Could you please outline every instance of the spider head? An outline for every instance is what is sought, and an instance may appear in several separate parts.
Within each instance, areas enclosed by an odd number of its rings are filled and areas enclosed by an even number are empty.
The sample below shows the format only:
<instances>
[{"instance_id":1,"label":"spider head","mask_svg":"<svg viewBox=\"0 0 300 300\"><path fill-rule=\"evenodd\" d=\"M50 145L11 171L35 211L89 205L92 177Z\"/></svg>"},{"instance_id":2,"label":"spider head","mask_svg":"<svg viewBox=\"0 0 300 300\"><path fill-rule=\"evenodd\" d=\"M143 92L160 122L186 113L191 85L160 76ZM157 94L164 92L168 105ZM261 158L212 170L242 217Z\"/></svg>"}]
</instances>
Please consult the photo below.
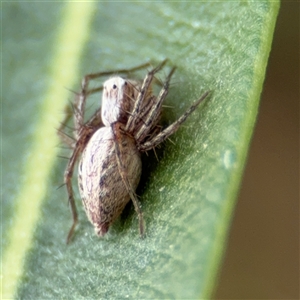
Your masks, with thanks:
<instances>
[{"instance_id":1,"label":"spider head","mask_svg":"<svg viewBox=\"0 0 300 300\"><path fill-rule=\"evenodd\" d=\"M118 122L125 124L127 122L128 116L132 109L135 97L136 97L137 89L134 82L124 79L120 77L112 77L104 83L103 87L102 106L101 112L102 120L105 126L109 126L113 123Z\"/></svg>"}]
</instances>

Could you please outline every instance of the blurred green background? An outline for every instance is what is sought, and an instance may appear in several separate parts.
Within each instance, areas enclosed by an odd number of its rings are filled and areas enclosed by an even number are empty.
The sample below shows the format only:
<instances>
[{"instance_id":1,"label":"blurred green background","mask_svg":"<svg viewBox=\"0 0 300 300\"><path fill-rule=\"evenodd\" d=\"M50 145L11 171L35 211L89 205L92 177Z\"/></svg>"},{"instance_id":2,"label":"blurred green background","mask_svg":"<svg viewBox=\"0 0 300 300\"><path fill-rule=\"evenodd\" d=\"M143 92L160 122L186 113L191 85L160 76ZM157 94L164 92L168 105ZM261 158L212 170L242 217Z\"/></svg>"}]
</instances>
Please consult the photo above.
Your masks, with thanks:
<instances>
[{"instance_id":1,"label":"blurred green background","mask_svg":"<svg viewBox=\"0 0 300 300\"><path fill-rule=\"evenodd\" d=\"M220 280L216 290L215 299L299 299L299 53L299 1L292 2L284 1L281 5L278 18L263 91L257 123L253 139L231 230L228 247L220 274Z\"/></svg>"}]
</instances>

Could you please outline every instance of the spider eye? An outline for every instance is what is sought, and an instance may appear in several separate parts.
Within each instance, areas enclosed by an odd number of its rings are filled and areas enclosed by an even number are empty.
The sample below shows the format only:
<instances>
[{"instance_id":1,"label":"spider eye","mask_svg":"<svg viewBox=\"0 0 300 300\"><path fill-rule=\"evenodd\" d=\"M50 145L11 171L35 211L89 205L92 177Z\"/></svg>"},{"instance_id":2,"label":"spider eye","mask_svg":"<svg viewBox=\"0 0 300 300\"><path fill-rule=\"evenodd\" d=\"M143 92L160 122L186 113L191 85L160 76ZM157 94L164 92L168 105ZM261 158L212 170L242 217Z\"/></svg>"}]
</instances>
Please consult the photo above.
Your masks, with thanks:
<instances>
[{"instance_id":1,"label":"spider eye","mask_svg":"<svg viewBox=\"0 0 300 300\"><path fill-rule=\"evenodd\" d=\"M117 87L114 83L113 88L114 89L118 88Z\"/></svg>"}]
</instances>

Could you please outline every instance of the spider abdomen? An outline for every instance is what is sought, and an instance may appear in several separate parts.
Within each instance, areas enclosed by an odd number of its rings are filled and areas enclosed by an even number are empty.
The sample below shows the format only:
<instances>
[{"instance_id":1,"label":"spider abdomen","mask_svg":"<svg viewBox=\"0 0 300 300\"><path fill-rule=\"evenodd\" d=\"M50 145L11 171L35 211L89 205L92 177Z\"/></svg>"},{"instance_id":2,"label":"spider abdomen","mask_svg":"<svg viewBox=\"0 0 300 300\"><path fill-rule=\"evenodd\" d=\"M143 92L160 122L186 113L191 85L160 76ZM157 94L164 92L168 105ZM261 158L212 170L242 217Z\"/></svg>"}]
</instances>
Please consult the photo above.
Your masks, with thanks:
<instances>
[{"instance_id":1,"label":"spider abdomen","mask_svg":"<svg viewBox=\"0 0 300 300\"><path fill-rule=\"evenodd\" d=\"M121 213L125 206L129 202L130 197L128 192L121 177L117 161L113 130L109 127L102 127L94 133L84 150L79 165L78 179L79 189L86 213L91 223L94 225L96 234L102 236L107 232L109 227L112 223ZM121 134L121 158L123 163L126 168L128 179L133 189L136 189L140 179L142 165L140 155L136 147L135 142L132 138L125 134Z\"/></svg>"}]
</instances>

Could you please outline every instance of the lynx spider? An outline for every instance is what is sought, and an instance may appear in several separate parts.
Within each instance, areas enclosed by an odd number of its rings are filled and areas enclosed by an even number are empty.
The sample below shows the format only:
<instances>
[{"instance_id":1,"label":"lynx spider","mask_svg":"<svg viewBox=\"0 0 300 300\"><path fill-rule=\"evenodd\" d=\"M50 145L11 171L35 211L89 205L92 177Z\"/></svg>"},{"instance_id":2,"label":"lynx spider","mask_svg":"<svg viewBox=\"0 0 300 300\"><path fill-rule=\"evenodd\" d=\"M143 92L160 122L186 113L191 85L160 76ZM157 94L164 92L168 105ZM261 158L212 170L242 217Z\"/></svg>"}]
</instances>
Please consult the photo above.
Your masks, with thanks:
<instances>
[{"instance_id":1,"label":"lynx spider","mask_svg":"<svg viewBox=\"0 0 300 300\"><path fill-rule=\"evenodd\" d=\"M174 66L166 79L158 96L152 94L152 85L155 74L163 68L167 60L164 60L155 68L148 72L142 84L136 81L115 76L105 81L103 85L102 105L86 123L84 119L86 99L91 94L101 91L102 87L93 89L88 89L89 82L98 77L121 73L129 73L149 66L149 64L144 64L131 69L89 74L83 78L80 92L75 99L73 107L74 115L74 139L63 132L68 116L58 131L63 141L72 148L72 154L68 162L64 176L64 181L66 185L72 212L73 220L67 239L68 244L74 233L78 218L71 182L75 165L81 154L78 173L78 181L79 189L86 213L90 221L94 226L97 236L103 236L108 231L109 227L121 213L125 206L131 199L138 215L140 236L144 236L144 229L143 214L135 192L140 179L141 169L141 162L140 153L153 149L172 135L187 118L207 96L209 92L205 93L176 121L163 130L158 124L161 114L162 104L168 93L170 80L175 70Z\"/></svg>"}]
</instances>

